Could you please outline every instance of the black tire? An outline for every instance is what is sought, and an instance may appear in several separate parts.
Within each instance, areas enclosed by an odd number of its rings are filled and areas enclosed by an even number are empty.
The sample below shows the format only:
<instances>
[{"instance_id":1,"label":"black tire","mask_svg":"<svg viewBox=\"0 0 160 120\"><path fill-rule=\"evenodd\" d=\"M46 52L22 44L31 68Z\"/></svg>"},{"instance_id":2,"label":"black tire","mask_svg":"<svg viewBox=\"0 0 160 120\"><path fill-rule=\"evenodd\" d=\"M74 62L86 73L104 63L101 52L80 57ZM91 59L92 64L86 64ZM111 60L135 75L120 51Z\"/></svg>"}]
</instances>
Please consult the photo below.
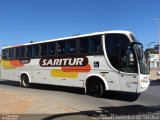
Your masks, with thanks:
<instances>
[{"instance_id":1,"label":"black tire","mask_svg":"<svg viewBox=\"0 0 160 120\"><path fill-rule=\"evenodd\" d=\"M29 79L27 75L22 75L21 80L21 87L28 88L29 88L30 84L29 86Z\"/></svg>"},{"instance_id":2,"label":"black tire","mask_svg":"<svg viewBox=\"0 0 160 120\"><path fill-rule=\"evenodd\" d=\"M87 85L87 94L95 97L102 97L104 93L104 88L101 82L99 81L90 81Z\"/></svg>"},{"instance_id":3,"label":"black tire","mask_svg":"<svg viewBox=\"0 0 160 120\"><path fill-rule=\"evenodd\" d=\"M139 98L140 94L138 93L132 93L129 98L130 101L133 102L137 100Z\"/></svg>"}]
</instances>

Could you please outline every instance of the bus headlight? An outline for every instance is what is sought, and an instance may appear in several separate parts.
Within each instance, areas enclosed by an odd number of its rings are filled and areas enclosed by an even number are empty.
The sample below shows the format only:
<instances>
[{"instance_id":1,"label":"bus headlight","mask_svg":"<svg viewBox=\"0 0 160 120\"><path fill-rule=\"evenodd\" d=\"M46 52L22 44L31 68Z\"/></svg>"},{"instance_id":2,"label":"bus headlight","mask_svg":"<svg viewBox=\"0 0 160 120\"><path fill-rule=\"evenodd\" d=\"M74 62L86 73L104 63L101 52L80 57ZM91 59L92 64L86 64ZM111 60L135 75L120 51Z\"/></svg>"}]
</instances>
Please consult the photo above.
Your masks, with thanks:
<instances>
[{"instance_id":1,"label":"bus headlight","mask_svg":"<svg viewBox=\"0 0 160 120\"><path fill-rule=\"evenodd\" d=\"M144 83L148 83L150 81L147 79L141 79L141 82Z\"/></svg>"}]
</instances>

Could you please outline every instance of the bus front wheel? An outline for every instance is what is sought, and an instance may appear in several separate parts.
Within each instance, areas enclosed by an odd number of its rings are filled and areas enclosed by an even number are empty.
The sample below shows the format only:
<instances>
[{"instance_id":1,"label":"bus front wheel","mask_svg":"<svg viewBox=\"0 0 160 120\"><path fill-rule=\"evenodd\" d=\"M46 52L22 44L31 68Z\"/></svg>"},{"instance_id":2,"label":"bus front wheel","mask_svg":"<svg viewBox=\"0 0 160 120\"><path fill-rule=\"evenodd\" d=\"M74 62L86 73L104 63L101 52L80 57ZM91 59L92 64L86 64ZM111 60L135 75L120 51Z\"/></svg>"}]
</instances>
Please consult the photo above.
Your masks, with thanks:
<instances>
[{"instance_id":1,"label":"bus front wheel","mask_svg":"<svg viewBox=\"0 0 160 120\"><path fill-rule=\"evenodd\" d=\"M27 75L22 75L21 78L21 86L25 88L28 88L29 86L29 79Z\"/></svg>"},{"instance_id":2,"label":"bus front wheel","mask_svg":"<svg viewBox=\"0 0 160 120\"><path fill-rule=\"evenodd\" d=\"M104 89L103 85L100 81L96 80L92 80L94 81L89 81L89 83L87 85L87 94L95 97L102 97L104 93Z\"/></svg>"}]
</instances>

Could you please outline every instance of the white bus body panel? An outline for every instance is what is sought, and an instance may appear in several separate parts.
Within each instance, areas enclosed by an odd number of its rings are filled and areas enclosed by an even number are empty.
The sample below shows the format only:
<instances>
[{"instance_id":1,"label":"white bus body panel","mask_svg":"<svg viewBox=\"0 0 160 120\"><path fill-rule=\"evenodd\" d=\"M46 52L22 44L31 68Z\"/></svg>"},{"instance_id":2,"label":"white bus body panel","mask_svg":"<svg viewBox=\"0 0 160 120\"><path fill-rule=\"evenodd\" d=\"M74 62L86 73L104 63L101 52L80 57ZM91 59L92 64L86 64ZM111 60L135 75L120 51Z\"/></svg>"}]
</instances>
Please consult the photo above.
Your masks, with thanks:
<instances>
[{"instance_id":1,"label":"white bus body panel","mask_svg":"<svg viewBox=\"0 0 160 120\"><path fill-rule=\"evenodd\" d=\"M23 66L19 67L7 68L3 67L5 63L3 59L2 61L2 78L10 80L20 81L20 78L23 73L27 74L29 78L30 83L41 83L46 84L61 85L68 86L81 87L85 88L85 86L84 85L88 77L92 76L96 76L100 78L104 81L106 88L106 90L120 90L119 81L119 74L113 70L108 66L108 63L103 55L98 55L100 56L87 56L90 67L90 70L87 70L83 72L71 72L69 76L70 77L65 76L62 71L62 77L58 75L59 76L52 76L52 71L57 71L61 72L61 67L41 67L39 64L40 59L32 59L31 58L30 63L26 64ZM99 63L99 67L94 67L94 62L98 62ZM75 77L74 78L75 75L74 74L78 75Z\"/></svg>"}]
</instances>

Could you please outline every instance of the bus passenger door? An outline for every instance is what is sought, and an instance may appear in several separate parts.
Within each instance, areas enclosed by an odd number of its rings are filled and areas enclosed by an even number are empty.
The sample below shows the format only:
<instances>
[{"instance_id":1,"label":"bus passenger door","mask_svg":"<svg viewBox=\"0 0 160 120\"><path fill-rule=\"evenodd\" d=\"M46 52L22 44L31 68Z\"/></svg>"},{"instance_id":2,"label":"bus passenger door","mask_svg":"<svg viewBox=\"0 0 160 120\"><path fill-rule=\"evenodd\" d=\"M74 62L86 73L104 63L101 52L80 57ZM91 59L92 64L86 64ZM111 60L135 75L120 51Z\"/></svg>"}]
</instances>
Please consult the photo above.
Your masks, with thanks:
<instances>
[{"instance_id":1,"label":"bus passenger door","mask_svg":"<svg viewBox=\"0 0 160 120\"><path fill-rule=\"evenodd\" d=\"M130 46L127 47L120 50L121 51L120 54L120 83L121 91L131 92L135 92L137 91L138 83L138 69L137 64L136 57L133 51L133 48Z\"/></svg>"},{"instance_id":2,"label":"bus passenger door","mask_svg":"<svg viewBox=\"0 0 160 120\"><path fill-rule=\"evenodd\" d=\"M136 73L134 74L135 73L132 74L131 72L131 74L120 72L120 83L121 89L122 91L131 92L136 92L137 91L138 83L138 77Z\"/></svg>"}]
</instances>

